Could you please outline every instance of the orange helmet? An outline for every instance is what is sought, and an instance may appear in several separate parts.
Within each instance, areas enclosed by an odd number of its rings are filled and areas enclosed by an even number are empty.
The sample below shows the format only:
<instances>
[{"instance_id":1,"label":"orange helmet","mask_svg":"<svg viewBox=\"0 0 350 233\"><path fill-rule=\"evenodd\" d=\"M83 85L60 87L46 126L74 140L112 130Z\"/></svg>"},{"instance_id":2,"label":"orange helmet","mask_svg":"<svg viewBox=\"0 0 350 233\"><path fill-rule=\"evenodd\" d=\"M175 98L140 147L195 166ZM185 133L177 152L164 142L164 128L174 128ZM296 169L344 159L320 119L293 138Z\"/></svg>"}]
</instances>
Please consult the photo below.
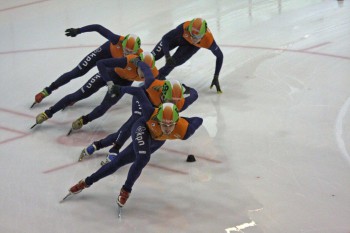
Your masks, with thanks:
<instances>
[{"instance_id":1,"label":"orange helmet","mask_svg":"<svg viewBox=\"0 0 350 233\"><path fill-rule=\"evenodd\" d=\"M169 135L174 129L176 124L179 119L179 115L177 107L172 103L164 103L163 105L162 103L158 109L158 112L156 116L159 122L161 129L164 134Z\"/></svg>"},{"instance_id":2,"label":"orange helmet","mask_svg":"<svg viewBox=\"0 0 350 233\"><path fill-rule=\"evenodd\" d=\"M141 45L141 41L139 37L136 35L132 34L128 34L124 39L122 42L122 46L124 54L124 56L131 54L136 54L138 50L139 50Z\"/></svg>"},{"instance_id":3,"label":"orange helmet","mask_svg":"<svg viewBox=\"0 0 350 233\"><path fill-rule=\"evenodd\" d=\"M199 39L203 37L207 30L207 25L206 21L200 18L194 18L190 23L188 30L191 36L196 39Z\"/></svg>"},{"instance_id":4,"label":"orange helmet","mask_svg":"<svg viewBox=\"0 0 350 233\"><path fill-rule=\"evenodd\" d=\"M162 88L162 102L170 102L175 103L185 97L183 95L184 93L184 89L181 83L177 80L165 80L165 81Z\"/></svg>"},{"instance_id":5,"label":"orange helmet","mask_svg":"<svg viewBox=\"0 0 350 233\"><path fill-rule=\"evenodd\" d=\"M155 59L154 55L150 52L142 52L140 55L140 57L141 61L145 62L151 69L155 67Z\"/></svg>"},{"instance_id":6,"label":"orange helmet","mask_svg":"<svg viewBox=\"0 0 350 233\"><path fill-rule=\"evenodd\" d=\"M168 124L175 123L179 120L179 113L177 107L172 103L164 103L160 105L159 110L158 108L157 118L159 121L160 122Z\"/></svg>"}]
</instances>

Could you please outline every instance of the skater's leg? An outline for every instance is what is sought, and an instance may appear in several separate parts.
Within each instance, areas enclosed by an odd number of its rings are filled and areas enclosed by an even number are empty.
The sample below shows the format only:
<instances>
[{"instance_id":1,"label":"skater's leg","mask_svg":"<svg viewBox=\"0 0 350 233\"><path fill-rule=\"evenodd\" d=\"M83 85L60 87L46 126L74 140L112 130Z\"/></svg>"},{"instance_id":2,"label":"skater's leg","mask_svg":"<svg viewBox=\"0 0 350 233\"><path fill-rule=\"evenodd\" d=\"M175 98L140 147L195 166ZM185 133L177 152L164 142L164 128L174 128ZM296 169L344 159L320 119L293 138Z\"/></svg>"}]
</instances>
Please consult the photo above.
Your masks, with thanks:
<instances>
[{"instance_id":1,"label":"skater's leg","mask_svg":"<svg viewBox=\"0 0 350 233\"><path fill-rule=\"evenodd\" d=\"M151 154L150 148L152 139L150 134L146 127L145 121L142 117L132 126L132 135L131 135L133 143L134 152L136 157L134 162L131 166L129 170L127 178L125 183L122 188L129 193L131 192L134 184L141 174L143 169L150 160Z\"/></svg>"},{"instance_id":2,"label":"skater's leg","mask_svg":"<svg viewBox=\"0 0 350 233\"><path fill-rule=\"evenodd\" d=\"M53 90L55 90L71 81L71 80L75 79L84 75L89 71L96 66L96 62L103 59L110 58L111 56L109 46L109 42L106 42L105 44L90 53L85 57L80 62L77 66L70 71L65 73L58 78L58 79L53 82L52 82L50 86L46 88L50 95Z\"/></svg>"},{"instance_id":3,"label":"skater's leg","mask_svg":"<svg viewBox=\"0 0 350 233\"><path fill-rule=\"evenodd\" d=\"M91 78L90 78L88 82L78 90L75 92L66 96L59 101L54 105L44 112L48 115L49 119L50 117L51 119L52 115L68 106L70 104L74 102L77 102L81 100L89 97L93 94L97 92L100 88L104 86L105 84L101 77L99 73L97 73Z\"/></svg>"},{"instance_id":4,"label":"skater's leg","mask_svg":"<svg viewBox=\"0 0 350 233\"><path fill-rule=\"evenodd\" d=\"M107 92L101 104L94 109L88 114L82 117L83 121L83 125L84 125L102 116L115 104L121 99L123 95L121 95L113 97ZM116 73L112 70L110 70L110 74L113 78L115 84L122 86L129 86L133 83L132 82L124 79L119 78Z\"/></svg>"},{"instance_id":5,"label":"skater's leg","mask_svg":"<svg viewBox=\"0 0 350 233\"><path fill-rule=\"evenodd\" d=\"M124 150L120 152L116 158L111 162L103 166L94 173L86 178L85 181L87 185L91 185L96 182L105 177L112 174L116 171L121 167L133 162L135 158L133 147L131 142Z\"/></svg>"}]
</instances>

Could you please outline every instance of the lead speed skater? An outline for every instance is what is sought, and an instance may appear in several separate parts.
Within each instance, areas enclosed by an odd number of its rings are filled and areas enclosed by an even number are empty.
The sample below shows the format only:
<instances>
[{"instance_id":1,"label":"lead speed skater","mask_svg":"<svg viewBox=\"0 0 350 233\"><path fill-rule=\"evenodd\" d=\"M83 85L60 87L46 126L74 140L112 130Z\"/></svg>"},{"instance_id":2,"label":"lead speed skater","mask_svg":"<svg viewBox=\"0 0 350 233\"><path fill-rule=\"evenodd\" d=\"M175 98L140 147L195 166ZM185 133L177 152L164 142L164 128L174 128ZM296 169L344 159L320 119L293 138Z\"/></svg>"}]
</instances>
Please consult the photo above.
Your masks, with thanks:
<instances>
[{"instance_id":1,"label":"lead speed skater","mask_svg":"<svg viewBox=\"0 0 350 233\"><path fill-rule=\"evenodd\" d=\"M115 89L117 95L126 93L131 94L137 97L141 103L143 114L133 125L131 131L132 142L122 151L118 154L116 158L101 167L94 173L81 180L70 188L67 196L80 193L84 189L89 187L103 178L112 174L121 167L126 165L132 163L125 182L121 189L116 201L120 208L124 206L130 195L133 187L135 183L140 176L144 167L148 164L152 155L164 144L166 140L186 140L191 137L202 124L203 119L199 117L181 117L177 108L173 103L166 103L162 104L158 107L154 107L146 96L144 91L140 90L140 87L126 86L120 86Z\"/></svg>"},{"instance_id":2,"label":"lead speed skater","mask_svg":"<svg viewBox=\"0 0 350 233\"><path fill-rule=\"evenodd\" d=\"M219 76L223 61L223 54L220 48L214 39L213 35L207 25L206 20L199 18L195 18L179 25L165 34L152 51L155 57L156 61L165 56L166 63L163 67L159 69L159 79L165 79L172 70L188 61L199 49L204 48L210 50L216 58L214 76L210 85L210 89L215 86L218 94L222 93L219 81ZM176 48L175 52L171 56L170 51Z\"/></svg>"}]
</instances>

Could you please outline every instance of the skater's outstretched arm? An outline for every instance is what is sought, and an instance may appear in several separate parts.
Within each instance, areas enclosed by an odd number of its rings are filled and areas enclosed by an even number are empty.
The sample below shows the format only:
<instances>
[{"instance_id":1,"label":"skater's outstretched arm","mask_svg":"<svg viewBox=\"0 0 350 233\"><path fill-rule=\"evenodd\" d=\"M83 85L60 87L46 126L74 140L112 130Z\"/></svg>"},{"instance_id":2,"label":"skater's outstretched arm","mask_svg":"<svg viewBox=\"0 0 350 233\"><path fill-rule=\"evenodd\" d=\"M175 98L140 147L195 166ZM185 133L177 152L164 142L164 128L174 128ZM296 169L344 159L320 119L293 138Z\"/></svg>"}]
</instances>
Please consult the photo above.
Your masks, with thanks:
<instances>
[{"instance_id":1,"label":"skater's outstretched arm","mask_svg":"<svg viewBox=\"0 0 350 233\"><path fill-rule=\"evenodd\" d=\"M215 39L209 49L216 57L217 59L216 58L216 63L214 75L216 75L218 76L220 72L223 62L223 54L220 48L217 44L216 44Z\"/></svg>"},{"instance_id":2,"label":"skater's outstretched arm","mask_svg":"<svg viewBox=\"0 0 350 233\"><path fill-rule=\"evenodd\" d=\"M185 89L185 93L183 94L188 94L187 98L186 96L185 99L184 104L181 109L180 111L182 112L183 111L190 105L195 101L198 99L198 92L193 88L189 87L184 84L182 84Z\"/></svg>"},{"instance_id":3,"label":"skater's outstretched arm","mask_svg":"<svg viewBox=\"0 0 350 233\"><path fill-rule=\"evenodd\" d=\"M74 37L79 34L87 32L97 32L111 42L111 43L116 44L119 42L120 36L115 34L106 28L100 25L96 24L91 24L93 25L89 25L79 28L71 28L66 30L66 36L69 36Z\"/></svg>"},{"instance_id":4,"label":"skater's outstretched arm","mask_svg":"<svg viewBox=\"0 0 350 233\"><path fill-rule=\"evenodd\" d=\"M141 70L143 73L144 79L145 79L144 83L145 89L149 88L150 85L155 81L155 77L154 77L150 68L146 63L142 62L138 62L137 65Z\"/></svg>"},{"instance_id":5,"label":"skater's outstretched arm","mask_svg":"<svg viewBox=\"0 0 350 233\"><path fill-rule=\"evenodd\" d=\"M106 83L109 81L113 81L111 77L108 74L108 68L113 68L117 67L124 68L127 66L127 58L125 57L121 58L112 58L100 60L96 63L98 69L101 75L101 76Z\"/></svg>"},{"instance_id":6,"label":"skater's outstretched arm","mask_svg":"<svg viewBox=\"0 0 350 233\"><path fill-rule=\"evenodd\" d=\"M196 130L202 125L203 119L199 117L181 117L184 118L189 123L188 126L186 133L183 139L184 140L186 140L193 135Z\"/></svg>"}]
</instances>

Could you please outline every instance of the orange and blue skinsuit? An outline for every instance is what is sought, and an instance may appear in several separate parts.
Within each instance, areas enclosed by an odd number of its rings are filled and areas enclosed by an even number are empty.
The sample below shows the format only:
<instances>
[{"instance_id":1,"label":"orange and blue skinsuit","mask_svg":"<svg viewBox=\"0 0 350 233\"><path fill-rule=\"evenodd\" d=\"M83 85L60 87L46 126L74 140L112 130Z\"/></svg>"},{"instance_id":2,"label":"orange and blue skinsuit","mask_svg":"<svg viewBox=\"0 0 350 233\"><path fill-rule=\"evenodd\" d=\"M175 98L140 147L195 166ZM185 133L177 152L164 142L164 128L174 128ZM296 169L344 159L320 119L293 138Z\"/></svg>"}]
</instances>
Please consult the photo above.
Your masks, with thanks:
<instances>
[{"instance_id":1,"label":"orange and blue skinsuit","mask_svg":"<svg viewBox=\"0 0 350 233\"><path fill-rule=\"evenodd\" d=\"M135 97L133 97L132 104L132 114L126 122L121 126L117 132L111 134L104 138L93 143L97 150L110 146L114 144L117 148L121 148L123 144L127 141L131 134L131 128L134 123L142 116L142 109L139 100ZM165 80L159 80L154 77L150 71L149 67L145 63L141 62L138 65L144 73L145 79L145 83L142 89L146 94L153 106L158 107L162 102L162 88L164 84ZM198 99L198 94L196 90L190 87L186 87L186 98L183 98L176 103L177 107L179 111L184 111L191 104ZM113 147L109 152L116 152Z\"/></svg>"},{"instance_id":2,"label":"orange and blue skinsuit","mask_svg":"<svg viewBox=\"0 0 350 233\"><path fill-rule=\"evenodd\" d=\"M123 150L110 162L104 165L94 173L87 177L84 182L88 185L91 185L101 179L112 174L123 166L132 163L131 167L130 167L126 181L123 186L124 190L130 193L134 184L141 174L142 171L149 161L152 154L160 148L164 144L166 140L173 140L177 139L182 140L186 140L193 135L196 130L202 125L203 119L199 117L193 117L189 118L185 117L180 117L174 129L170 135L163 135L156 116L158 109L154 107L145 94L139 87L121 87L121 94L126 93L134 95L140 102L142 108L143 114L132 126L131 131L132 142Z\"/></svg>"},{"instance_id":3,"label":"orange and blue skinsuit","mask_svg":"<svg viewBox=\"0 0 350 233\"><path fill-rule=\"evenodd\" d=\"M130 86L133 81L144 81L144 77L139 76L136 65L132 61L133 59L138 58L138 55L127 55L126 57L118 58L114 58L101 60L97 62L97 66L100 72L103 82L108 83L106 82L111 81L115 84L123 86ZM110 94L106 93L105 97L99 106L93 109L89 114L82 116L84 125L100 117L109 109L121 99L122 95L117 96L112 98ZM158 76L158 70L155 66L151 69L146 65L151 72L153 76Z\"/></svg>"},{"instance_id":4,"label":"orange and blue skinsuit","mask_svg":"<svg viewBox=\"0 0 350 233\"><path fill-rule=\"evenodd\" d=\"M75 68L70 71L65 73L53 82L52 82L50 86L46 87L49 95L52 91L66 84L72 80L76 78L80 77L86 74L91 69L96 66L97 61L104 59L113 58L118 58L123 57L122 41L124 40L124 36L122 36L115 34L101 25L93 24L95 25L89 25L84 27L78 28L78 34L89 32L97 32L108 40L108 41L93 51L83 58ZM142 52L142 49L139 49L138 54Z\"/></svg>"},{"instance_id":5,"label":"orange and blue skinsuit","mask_svg":"<svg viewBox=\"0 0 350 233\"><path fill-rule=\"evenodd\" d=\"M170 56L170 51L178 47L172 57L176 62L174 66L166 63L163 67L159 69L159 79L163 79L176 67L183 64L188 60L201 48L209 49L216 57L216 64L215 68L214 75L219 75L222 66L223 60L223 54L219 47L216 43L210 30L208 28L204 36L199 43L194 44L191 40L189 31L186 29L189 27L190 21L186 21L164 35L161 40L154 48L152 51L157 61L165 55L166 57Z\"/></svg>"},{"instance_id":6,"label":"orange and blue skinsuit","mask_svg":"<svg viewBox=\"0 0 350 233\"><path fill-rule=\"evenodd\" d=\"M100 72L96 74L86 83L77 91L66 96L59 101L54 105L45 111L46 115L50 118L57 112L67 107L70 103L74 103L86 98L97 92L99 89L105 86L107 81L111 81L115 84L123 86L130 86L133 81L143 81L145 78L140 77L137 72L137 67L130 61L133 59L138 57L138 55L127 55L126 57L106 59L97 61L96 63L98 68ZM84 125L100 117L111 107L119 101L122 96L115 97L111 97L107 92L100 105L93 109L89 114L82 116ZM156 67L153 67L151 71L152 75L158 75L158 71Z\"/></svg>"}]
</instances>

